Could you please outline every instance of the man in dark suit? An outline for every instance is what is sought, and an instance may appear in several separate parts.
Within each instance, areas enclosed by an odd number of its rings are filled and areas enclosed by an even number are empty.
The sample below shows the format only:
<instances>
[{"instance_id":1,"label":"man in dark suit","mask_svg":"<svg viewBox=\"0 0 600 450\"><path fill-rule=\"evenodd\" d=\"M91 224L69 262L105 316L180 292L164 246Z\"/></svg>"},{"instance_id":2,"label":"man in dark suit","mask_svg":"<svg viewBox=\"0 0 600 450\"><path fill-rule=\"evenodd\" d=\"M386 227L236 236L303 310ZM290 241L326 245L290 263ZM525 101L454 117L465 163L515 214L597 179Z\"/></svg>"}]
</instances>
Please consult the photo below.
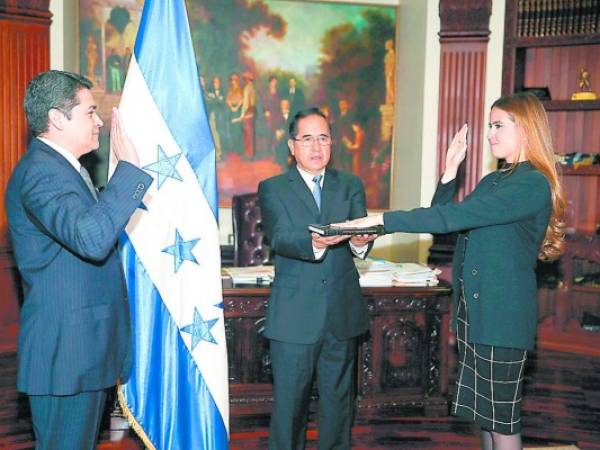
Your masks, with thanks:
<instances>
[{"instance_id":1,"label":"man in dark suit","mask_svg":"<svg viewBox=\"0 0 600 450\"><path fill-rule=\"evenodd\" d=\"M25 299L21 310L18 350L18 389L29 396L37 449L83 450L94 449L107 390L127 373L130 348L129 316L125 286L116 246L117 239L151 183L152 178L140 169L136 151L122 130L117 111L113 111L111 131L111 149L119 161L112 177L102 193L97 193L86 171L77 159L99 147L99 132L103 124L96 112L96 106L90 90L92 83L84 77L69 72L49 71L38 75L28 84L24 105L29 126L34 138L13 172L7 188L6 201L10 233L17 265L22 278Z\"/></svg>"},{"instance_id":2,"label":"man in dark suit","mask_svg":"<svg viewBox=\"0 0 600 450\"><path fill-rule=\"evenodd\" d=\"M289 100L291 114L295 114L305 108L305 98L303 90L298 86L297 81L295 77L290 77L288 81L288 89L285 97Z\"/></svg>"},{"instance_id":3,"label":"man in dark suit","mask_svg":"<svg viewBox=\"0 0 600 450\"><path fill-rule=\"evenodd\" d=\"M326 168L331 154L331 131L325 116L317 108L299 111L290 124L288 146L297 164L286 173L261 182L259 186L259 198L265 231L275 255L275 275L264 334L271 340L271 355L274 383L274 405L271 417L269 444L271 450L304 449L308 407L313 377L316 373L319 396L319 449L349 449L354 405L356 337L368 330L367 308L362 298L352 254L366 257L372 238L365 236L354 236L349 243L348 236L322 237L307 230L307 224L341 222L366 215L365 194L361 181L355 176Z\"/></svg>"}]
</instances>

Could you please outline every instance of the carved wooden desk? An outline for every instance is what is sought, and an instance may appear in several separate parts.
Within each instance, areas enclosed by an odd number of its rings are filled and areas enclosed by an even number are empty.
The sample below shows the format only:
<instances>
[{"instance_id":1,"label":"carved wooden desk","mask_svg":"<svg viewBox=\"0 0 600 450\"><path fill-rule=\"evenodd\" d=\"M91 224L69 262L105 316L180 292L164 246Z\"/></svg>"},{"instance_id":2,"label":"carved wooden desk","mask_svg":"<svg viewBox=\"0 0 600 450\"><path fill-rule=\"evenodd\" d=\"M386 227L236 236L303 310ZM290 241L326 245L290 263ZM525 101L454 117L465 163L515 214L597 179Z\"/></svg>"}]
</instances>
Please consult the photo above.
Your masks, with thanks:
<instances>
[{"instance_id":1,"label":"carved wooden desk","mask_svg":"<svg viewBox=\"0 0 600 450\"><path fill-rule=\"evenodd\" d=\"M363 288L363 294L367 302L371 321L371 331L360 341L357 379L358 395L358 416L364 418L395 415L438 415L447 414L447 357L448 347L450 288L445 284L436 287ZM229 366L231 413L233 418L241 418L245 416L264 416L269 414L272 400L271 371L268 340L262 336L262 332L270 289L262 287L224 288L224 297Z\"/></svg>"}]
</instances>

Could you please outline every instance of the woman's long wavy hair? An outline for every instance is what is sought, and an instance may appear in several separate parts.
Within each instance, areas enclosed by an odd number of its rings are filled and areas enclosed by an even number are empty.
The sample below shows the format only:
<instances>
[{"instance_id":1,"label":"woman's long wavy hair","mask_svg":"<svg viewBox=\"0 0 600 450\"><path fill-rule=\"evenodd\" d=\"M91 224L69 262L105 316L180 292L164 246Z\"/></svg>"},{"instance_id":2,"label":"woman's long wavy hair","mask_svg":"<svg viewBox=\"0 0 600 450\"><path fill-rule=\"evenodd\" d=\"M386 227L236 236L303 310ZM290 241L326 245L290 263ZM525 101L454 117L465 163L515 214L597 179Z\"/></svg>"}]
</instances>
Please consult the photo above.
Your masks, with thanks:
<instances>
[{"instance_id":1,"label":"woman's long wavy hair","mask_svg":"<svg viewBox=\"0 0 600 450\"><path fill-rule=\"evenodd\" d=\"M499 98L493 103L492 108L497 108L507 112L520 131L524 145L519 149L519 153L515 159L515 164L520 160L522 155L537 169L544 174L550 184L552 203L552 214L547 229L545 237L540 249L538 257L543 260L554 260L560 257L564 250L564 235L565 225L563 221L566 203L564 191L558 176L548 118L541 102L533 95L526 93L516 93Z\"/></svg>"}]
</instances>

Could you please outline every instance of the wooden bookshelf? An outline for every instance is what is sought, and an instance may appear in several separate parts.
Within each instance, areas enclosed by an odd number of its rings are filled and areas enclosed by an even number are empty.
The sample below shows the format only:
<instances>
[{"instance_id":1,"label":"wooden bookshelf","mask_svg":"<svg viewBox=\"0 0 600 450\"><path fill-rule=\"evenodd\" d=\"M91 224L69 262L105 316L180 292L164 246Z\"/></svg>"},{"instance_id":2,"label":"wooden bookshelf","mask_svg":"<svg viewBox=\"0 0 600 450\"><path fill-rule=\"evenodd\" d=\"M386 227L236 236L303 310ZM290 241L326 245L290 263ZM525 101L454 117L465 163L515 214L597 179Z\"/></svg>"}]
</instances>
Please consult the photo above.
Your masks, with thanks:
<instances>
[{"instance_id":1,"label":"wooden bookshelf","mask_svg":"<svg viewBox=\"0 0 600 450\"><path fill-rule=\"evenodd\" d=\"M565 35L555 36L531 37L514 37L506 40L506 42L515 47L521 47L525 48L532 47L541 47L561 45L569 46L570 45L588 45L600 43L599 33L590 33L586 34Z\"/></svg>"},{"instance_id":2,"label":"wooden bookshelf","mask_svg":"<svg viewBox=\"0 0 600 450\"><path fill-rule=\"evenodd\" d=\"M600 110L600 100L573 101L571 100L547 100L542 102L547 112L548 111L587 111Z\"/></svg>"},{"instance_id":3,"label":"wooden bookshelf","mask_svg":"<svg viewBox=\"0 0 600 450\"><path fill-rule=\"evenodd\" d=\"M593 165L591 166L580 166L576 167L568 166L559 166L560 174L564 176L592 176L596 177L600 176L600 165Z\"/></svg>"},{"instance_id":4,"label":"wooden bookshelf","mask_svg":"<svg viewBox=\"0 0 600 450\"><path fill-rule=\"evenodd\" d=\"M502 90L505 95L530 87L547 87L552 99L543 101L549 120L556 152L562 154L579 152L591 154L600 153L600 100L571 101L571 95L579 90L578 81L580 70L584 67L590 72L591 89L600 95L600 67L597 63L600 58L600 0L574 0L567 2L558 2L551 0L506 0L506 11ZM545 314L539 328L538 346L580 352L598 352L600 337L580 329L579 322L584 311L600 316L600 288L573 284L574 277L582 275L580 260L600 262L600 237L596 234L600 225L600 166L591 166L560 166L561 180L567 196L566 226L571 233L566 244L566 251L560 261L561 280L555 289L540 289L540 312ZM569 336L577 336L579 344L575 346L564 345L570 341Z\"/></svg>"}]
</instances>

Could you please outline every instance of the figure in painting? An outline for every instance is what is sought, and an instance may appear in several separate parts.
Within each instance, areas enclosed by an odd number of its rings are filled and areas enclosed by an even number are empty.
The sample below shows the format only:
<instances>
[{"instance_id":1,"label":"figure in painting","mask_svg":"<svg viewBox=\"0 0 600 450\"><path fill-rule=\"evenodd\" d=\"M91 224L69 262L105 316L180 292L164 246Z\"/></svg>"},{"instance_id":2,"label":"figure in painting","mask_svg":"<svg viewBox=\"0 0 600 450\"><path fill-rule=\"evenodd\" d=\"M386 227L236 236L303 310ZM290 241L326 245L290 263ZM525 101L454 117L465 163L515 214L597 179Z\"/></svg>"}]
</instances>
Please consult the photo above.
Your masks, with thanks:
<instances>
[{"instance_id":1,"label":"figure in painting","mask_svg":"<svg viewBox=\"0 0 600 450\"><path fill-rule=\"evenodd\" d=\"M280 166L283 172L288 171L290 155L286 139L289 121L290 119L290 101L286 98L282 98L280 101L279 109L274 118L274 125L275 157L276 161Z\"/></svg>"},{"instance_id":2,"label":"figure in painting","mask_svg":"<svg viewBox=\"0 0 600 450\"><path fill-rule=\"evenodd\" d=\"M353 121L351 126L353 133L353 138L351 141L346 135L342 139L342 144L344 145L346 152L351 156L351 172L356 175L359 175L360 161L364 143L365 134L364 130L358 121Z\"/></svg>"},{"instance_id":3,"label":"figure in painting","mask_svg":"<svg viewBox=\"0 0 600 450\"><path fill-rule=\"evenodd\" d=\"M268 141L266 144L269 149L269 153L274 154L276 150L276 140L275 135L277 127L277 118L279 111L281 98L278 89L278 80L276 76L273 75L269 77L267 90L263 97L263 106L265 125Z\"/></svg>"},{"instance_id":4,"label":"figure in painting","mask_svg":"<svg viewBox=\"0 0 600 450\"><path fill-rule=\"evenodd\" d=\"M290 105L290 109L293 114L303 109L305 105L305 98L304 93L302 89L298 87L296 77L291 77L288 81L288 88L287 97L289 101Z\"/></svg>"},{"instance_id":5,"label":"figure in painting","mask_svg":"<svg viewBox=\"0 0 600 450\"><path fill-rule=\"evenodd\" d=\"M244 85L242 95L242 106L240 118L242 122L243 136L243 143L244 153L247 159L251 160L254 156L255 152L255 113L257 96L254 84L254 77L252 73L248 71L243 73Z\"/></svg>"},{"instance_id":6,"label":"figure in painting","mask_svg":"<svg viewBox=\"0 0 600 450\"><path fill-rule=\"evenodd\" d=\"M87 78L90 80L96 80L96 76L95 76L98 59L98 49L97 45L96 40L91 32L87 36L86 50L87 62Z\"/></svg>"},{"instance_id":7,"label":"figure in painting","mask_svg":"<svg viewBox=\"0 0 600 450\"><path fill-rule=\"evenodd\" d=\"M348 172L352 172L352 156L344 144L344 142L353 142L353 132L352 127L353 119L350 110L349 103L345 98L341 98L338 102L338 113L335 119L336 134L339 136L343 146L336 152L332 154L334 165L337 169Z\"/></svg>"},{"instance_id":8,"label":"figure in painting","mask_svg":"<svg viewBox=\"0 0 600 450\"><path fill-rule=\"evenodd\" d=\"M122 58L123 64L123 68L125 72L126 73L127 73L132 56L132 52L130 47L125 47L125 52Z\"/></svg>"},{"instance_id":9,"label":"figure in painting","mask_svg":"<svg viewBox=\"0 0 600 450\"><path fill-rule=\"evenodd\" d=\"M221 78L215 75L212 79L212 86L206 95L206 102L209 115L209 122L214 141L217 160L221 160L222 156L222 140L228 131L227 121L225 120L226 110L225 95L221 88Z\"/></svg>"},{"instance_id":10,"label":"figure in painting","mask_svg":"<svg viewBox=\"0 0 600 450\"><path fill-rule=\"evenodd\" d=\"M394 41L390 39L385 42L385 46L386 52L384 59L385 86L386 90L385 99L385 104L390 105L394 104L395 90L395 58Z\"/></svg>"},{"instance_id":11,"label":"figure in painting","mask_svg":"<svg viewBox=\"0 0 600 450\"><path fill-rule=\"evenodd\" d=\"M230 75L229 87L226 98L227 112L229 116L229 124L228 143L227 141L224 149L235 152L243 152L242 129L242 123L239 117L240 116L243 99L243 91L240 82L240 76L236 71Z\"/></svg>"},{"instance_id":12,"label":"figure in painting","mask_svg":"<svg viewBox=\"0 0 600 450\"><path fill-rule=\"evenodd\" d=\"M109 49L109 55L107 59L107 92L120 92L123 86L122 67L122 63L120 57L115 49Z\"/></svg>"}]
</instances>

